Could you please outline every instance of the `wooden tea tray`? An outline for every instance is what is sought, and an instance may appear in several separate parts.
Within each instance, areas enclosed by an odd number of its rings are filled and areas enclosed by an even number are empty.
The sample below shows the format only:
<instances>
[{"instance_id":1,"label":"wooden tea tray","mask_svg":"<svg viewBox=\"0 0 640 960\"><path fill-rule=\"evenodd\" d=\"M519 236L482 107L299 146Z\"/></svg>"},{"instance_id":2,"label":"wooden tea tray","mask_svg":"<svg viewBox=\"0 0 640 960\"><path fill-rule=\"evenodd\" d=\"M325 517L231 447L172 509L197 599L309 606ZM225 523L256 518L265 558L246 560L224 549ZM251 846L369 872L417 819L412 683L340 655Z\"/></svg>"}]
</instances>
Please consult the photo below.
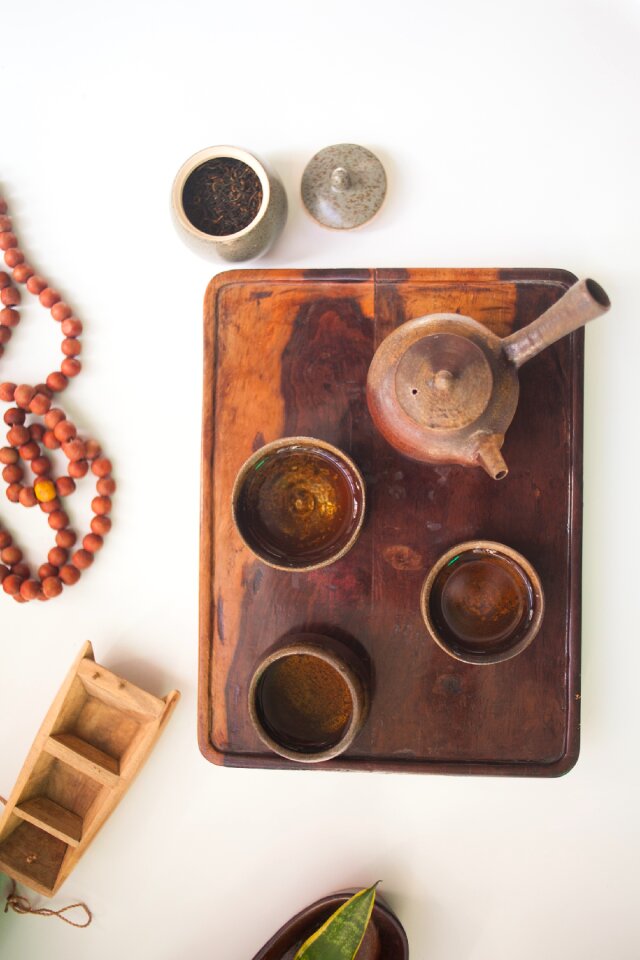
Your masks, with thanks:
<instances>
[{"instance_id":1,"label":"wooden tea tray","mask_svg":"<svg viewBox=\"0 0 640 960\"><path fill-rule=\"evenodd\" d=\"M175 690L161 700L95 663L91 644L86 642L63 683L37 735L0 820L0 871L49 898L55 894L122 797L145 762L179 699L179 693Z\"/></svg>"},{"instance_id":2,"label":"wooden tea tray","mask_svg":"<svg viewBox=\"0 0 640 960\"><path fill-rule=\"evenodd\" d=\"M374 431L365 402L366 374L373 352L386 335L405 320L436 312L458 312L474 317L502 337L529 323L560 297L576 278L558 270L388 270L237 271L220 274L211 282L206 295L200 582L200 653L199 738L202 754L215 763L236 766L291 768L301 766L269 753L251 728L247 706L248 683L258 657L286 634L305 631L334 634L364 654L371 667L372 703L368 721L349 751L336 760L308 768L471 774L558 776L573 767L579 752L583 331L561 340L522 368L520 402L502 450L511 471L504 481L491 480L480 468L423 465L401 457ZM333 565L305 574L274 571L253 557L233 528L231 509L232 482L246 457L266 442L292 434L318 437L339 446L355 459L367 480L367 517L359 540L349 554ZM466 665L449 657L428 638L419 611L420 586L433 563L449 546L475 538L502 541L524 554L538 570L546 593L546 613L540 634L525 652L511 660L491 666Z\"/></svg>"}]
</instances>

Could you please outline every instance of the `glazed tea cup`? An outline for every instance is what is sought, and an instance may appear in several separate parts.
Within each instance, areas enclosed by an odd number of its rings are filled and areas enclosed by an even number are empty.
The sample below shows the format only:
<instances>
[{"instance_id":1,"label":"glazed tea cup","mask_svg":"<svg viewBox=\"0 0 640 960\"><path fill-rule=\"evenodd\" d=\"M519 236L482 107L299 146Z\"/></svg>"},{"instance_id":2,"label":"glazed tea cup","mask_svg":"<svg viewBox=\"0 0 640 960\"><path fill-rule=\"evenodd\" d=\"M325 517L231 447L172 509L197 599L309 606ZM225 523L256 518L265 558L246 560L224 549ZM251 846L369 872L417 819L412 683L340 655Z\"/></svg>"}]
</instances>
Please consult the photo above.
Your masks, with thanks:
<instances>
[{"instance_id":1,"label":"glazed tea cup","mask_svg":"<svg viewBox=\"0 0 640 960\"><path fill-rule=\"evenodd\" d=\"M429 635L450 656L466 663L479 664L493 664L507 660L521 653L531 644L540 629L544 612L544 595L539 576L531 564L519 553L506 545L490 541L477 540L456 545L441 556L424 581L421 596L421 611Z\"/></svg>"},{"instance_id":2,"label":"glazed tea cup","mask_svg":"<svg viewBox=\"0 0 640 960\"><path fill-rule=\"evenodd\" d=\"M276 569L290 571L309 571L323 567L343 557L355 543L363 523L365 510L365 483L353 460L337 448L321 440L305 437L292 437L275 441L262 447L245 462L238 473L232 492L232 509L235 526L247 547L263 562Z\"/></svg>"},{"instance_id":3,"label":"glazed tea cup","mask_svg":"<svg viewBox=\"0 0 640 960\"><path fill-rule=\"evenodd\" d=\"M368 709L368 691L357 659L347 646L334 638L316 634L299 634L266 655L259 662L251 679L248 698L249 715L255 730L263 743L280 756L297 762L316 763L332 759L347 750L363 726Z\"/></svg>"}]
</instances>

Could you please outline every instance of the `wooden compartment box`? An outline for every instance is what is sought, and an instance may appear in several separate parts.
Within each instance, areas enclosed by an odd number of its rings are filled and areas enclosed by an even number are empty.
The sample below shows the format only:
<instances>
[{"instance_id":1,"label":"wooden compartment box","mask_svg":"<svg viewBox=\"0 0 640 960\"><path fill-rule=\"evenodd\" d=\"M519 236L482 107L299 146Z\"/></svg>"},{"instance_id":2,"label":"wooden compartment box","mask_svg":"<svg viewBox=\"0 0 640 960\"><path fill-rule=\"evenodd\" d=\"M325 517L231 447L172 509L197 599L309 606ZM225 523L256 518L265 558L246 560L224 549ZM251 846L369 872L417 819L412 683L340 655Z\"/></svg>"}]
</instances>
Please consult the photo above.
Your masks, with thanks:
<instances>
[{"instance_id":1,"label":"wooden compartment box","mask_svg":"<svg viewBox=\"0 0 640 960\"><path fill-rule=\"evenodd\" d=\"M81 652L41 727L0 822L0 869L16 880L48 896L56 891L114 808L144 762L179 697L177 690L160 700L95 663L91 646L87 643Z\"/></svg>"}]
</instances>

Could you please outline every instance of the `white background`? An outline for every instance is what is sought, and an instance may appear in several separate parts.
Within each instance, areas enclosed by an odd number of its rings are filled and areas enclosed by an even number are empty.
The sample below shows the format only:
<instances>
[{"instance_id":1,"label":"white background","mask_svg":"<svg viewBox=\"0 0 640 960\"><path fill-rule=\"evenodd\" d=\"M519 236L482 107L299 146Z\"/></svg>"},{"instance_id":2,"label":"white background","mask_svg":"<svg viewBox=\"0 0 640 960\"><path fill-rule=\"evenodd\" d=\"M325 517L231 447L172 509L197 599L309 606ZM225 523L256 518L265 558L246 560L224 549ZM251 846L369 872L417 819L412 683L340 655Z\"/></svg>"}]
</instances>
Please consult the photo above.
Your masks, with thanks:
<instances>
[{"instance_id":1,"label":"white background","mask_svg":"<svg viewBox=\"0 0 640 960\"><path fill-rule=\"evenodd\" d=\"M80 431L97 436L113 459L118 485L113 534L93 568L57 602L19 606L0 593L0 793L8 794L40 722L84 638L93 640L98 661L162 695L176 685L184 698L140 778L53 903L85 899L96 914L93 926L81 933L53 920L0 914L0 956L5 960L248 960L281 923L305 904L335 889L383 878L383 891L407 927L413 960L536 960L547 958L636 960L640 953L638 925L638 697L637 538L638 343L640 6L631 0L506 2L262 2L33 2L4 2L0 18L0 177L22 246L35 266L64 294L86 325L83 373L63 398ZM196 739L198 544L202 296L218 265L196 258L172 232L168 197L175 170L195 150L218 142L242 145L272 163L284 180L291 201L287 231L260 267L415 266L550 266L596 277L612 296L613 310L587 330L584 498L583 746L578 766L565 778L547 781L216 769L199 755ZM303 213L298 193L302 169L315 150L342 140L365 144L381 157L389 178L388 202L372 225L346 235L322 229ZM0 362L0 378L35 383L58 364L60 333L45 310L32 309ZM50 538L42 514L12 507L1 495L0 513L40 560Z\"/></svg>"}]
</instances>

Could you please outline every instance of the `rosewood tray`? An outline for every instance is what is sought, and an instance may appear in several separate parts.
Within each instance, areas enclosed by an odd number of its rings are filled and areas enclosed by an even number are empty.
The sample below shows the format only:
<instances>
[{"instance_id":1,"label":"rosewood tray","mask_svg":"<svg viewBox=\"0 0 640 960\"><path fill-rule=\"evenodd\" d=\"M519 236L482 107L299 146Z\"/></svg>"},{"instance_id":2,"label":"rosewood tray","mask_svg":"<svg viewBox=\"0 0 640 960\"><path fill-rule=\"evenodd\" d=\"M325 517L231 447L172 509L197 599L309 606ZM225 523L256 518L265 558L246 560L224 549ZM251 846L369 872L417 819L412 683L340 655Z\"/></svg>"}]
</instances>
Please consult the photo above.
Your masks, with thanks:
<instances>
[{"instance_id":1,"label":"rosewood tray","mask_svg":"<svg viewBox=\"0 0 640 960\"><path fill-rule=\"evenodd\" d=\"M459 312L473 317L502 337L529 323L564 293L576 278L559 270L386 270L232 271L215 277L206 293L204 324L204 391L200 587L199 742L203 754L213 762L230 766L292 768L303 766L269 753L252 730L247 705L248 683L258 658L285 635L300 632L329 633L352 645L370 664L372 701L368 723L345 755L309 769L375 770L432 773L556 776L571 770L579 753L579 680L581 595L583 330L561 340L522 368L519 406L503 447L511 471L504 481L491 480L481 469L417 464L396 453L374 429L364 400L367 369L377 346L400 322L434 312ZM306 574L281 572L265 566L246 549L231 522L231 490L236 473L250 453L271 440L292 435L319 437L345 450L361 468L367 484L367 518L356 547L336 564ZM531 561L541 576L547 603L543 627L531 647L512 660L488 666L468 665L450 658L427 636L419 610L420 586L433 563L450 546L471 539L497 540L512 546Z\"/></svg>"}]
</instances>

